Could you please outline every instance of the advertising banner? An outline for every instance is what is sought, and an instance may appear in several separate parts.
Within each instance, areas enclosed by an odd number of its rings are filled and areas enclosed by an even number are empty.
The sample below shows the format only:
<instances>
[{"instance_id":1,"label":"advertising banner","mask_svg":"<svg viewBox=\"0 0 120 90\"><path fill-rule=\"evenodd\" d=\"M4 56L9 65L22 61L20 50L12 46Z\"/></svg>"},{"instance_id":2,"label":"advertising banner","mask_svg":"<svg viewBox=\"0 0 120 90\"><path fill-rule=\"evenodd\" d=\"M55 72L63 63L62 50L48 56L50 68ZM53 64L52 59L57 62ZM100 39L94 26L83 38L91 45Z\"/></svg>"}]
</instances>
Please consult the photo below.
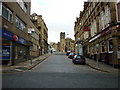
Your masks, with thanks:
<instances>
[{"instance_id":1,"label":"advertising banner","mask_svg":"<svg viewBox=\"0 0 120 90\"><path fill-rule=\"evenodd\" d=\"M3 47L1 49L3 50L0 50L0 57L2 57L0 60L10 60L10 46L0 46L1 47Z\"/></svg>"}]
</instances>

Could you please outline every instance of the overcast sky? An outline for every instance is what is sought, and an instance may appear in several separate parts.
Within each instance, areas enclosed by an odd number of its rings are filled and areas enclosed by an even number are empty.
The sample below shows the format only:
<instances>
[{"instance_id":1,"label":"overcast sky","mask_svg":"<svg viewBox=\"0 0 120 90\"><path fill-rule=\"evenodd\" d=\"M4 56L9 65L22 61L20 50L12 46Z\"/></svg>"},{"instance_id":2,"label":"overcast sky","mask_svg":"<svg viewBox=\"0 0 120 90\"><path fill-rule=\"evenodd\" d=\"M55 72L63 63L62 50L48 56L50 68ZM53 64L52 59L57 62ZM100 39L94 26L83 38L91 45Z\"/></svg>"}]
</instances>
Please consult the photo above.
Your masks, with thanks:
<instances>
[{"instance_id":1,"label":"overcast sky","mask_svg":"<svg viewBox=\"0 0 120 90\"><path fill-rule=\"evenodd\" d=\"M76 17L78 17L80 13L83 9L83 5L85 0L31 0L31 14L33 13L37 13L38 15L42 15L42 17L44 20L48 28L48 43L51 42L56 42L56 44L59 40L60 42L60 32L65 32L68 38L69 37L73 39L74 39L74 22L76 21ZM67 35L68 34L70 35Z\"/></svg>"}]
</instances>

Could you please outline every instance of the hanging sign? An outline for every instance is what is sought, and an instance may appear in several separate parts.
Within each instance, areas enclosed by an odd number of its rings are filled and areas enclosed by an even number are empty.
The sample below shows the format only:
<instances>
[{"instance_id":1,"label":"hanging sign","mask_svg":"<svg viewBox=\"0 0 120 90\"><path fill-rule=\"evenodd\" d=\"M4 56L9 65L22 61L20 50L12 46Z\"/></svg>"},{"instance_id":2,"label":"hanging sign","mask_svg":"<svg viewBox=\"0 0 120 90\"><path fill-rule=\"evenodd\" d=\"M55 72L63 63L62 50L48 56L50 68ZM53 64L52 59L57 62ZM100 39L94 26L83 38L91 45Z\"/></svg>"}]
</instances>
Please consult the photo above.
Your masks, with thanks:
<instances>
[{"instance_id":1,"label":"hanging sign","mask_svg":"<svg viewBox=\"0 0 120 90\"><path fill-rule=\"evenodd\" d=\"M84 26L83 29L85 31L90 31L90 30L88 26Z\"/></svg>"}]
</instances>

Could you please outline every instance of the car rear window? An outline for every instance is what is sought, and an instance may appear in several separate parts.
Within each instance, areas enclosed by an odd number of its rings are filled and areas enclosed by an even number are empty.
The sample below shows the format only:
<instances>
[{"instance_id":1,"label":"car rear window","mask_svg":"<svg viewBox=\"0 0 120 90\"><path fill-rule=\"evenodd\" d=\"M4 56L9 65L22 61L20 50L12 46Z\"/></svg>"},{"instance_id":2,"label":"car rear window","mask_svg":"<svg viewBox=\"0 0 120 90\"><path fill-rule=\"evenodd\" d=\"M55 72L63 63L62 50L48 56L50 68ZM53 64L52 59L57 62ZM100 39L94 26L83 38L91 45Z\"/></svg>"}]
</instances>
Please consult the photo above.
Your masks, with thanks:
<instances>
[{"instance_id":1,"label":"car rear window","mask_svg":"<svg viewBox=\"0 0 120 90\"><path fill-rule=\"evenodd\" d=\"M76 58L81 58L81 56L76 56Z\"/></svg>"},{"instance_id":2,"label":"car rear window","mask_svg":"<svg viewBox=\"0 0 120 90\"><path fill-rule=\"evenodd\" d=\"M70 53L70 55L74 55L74 53Z\"/></svg>"}]
</instances>

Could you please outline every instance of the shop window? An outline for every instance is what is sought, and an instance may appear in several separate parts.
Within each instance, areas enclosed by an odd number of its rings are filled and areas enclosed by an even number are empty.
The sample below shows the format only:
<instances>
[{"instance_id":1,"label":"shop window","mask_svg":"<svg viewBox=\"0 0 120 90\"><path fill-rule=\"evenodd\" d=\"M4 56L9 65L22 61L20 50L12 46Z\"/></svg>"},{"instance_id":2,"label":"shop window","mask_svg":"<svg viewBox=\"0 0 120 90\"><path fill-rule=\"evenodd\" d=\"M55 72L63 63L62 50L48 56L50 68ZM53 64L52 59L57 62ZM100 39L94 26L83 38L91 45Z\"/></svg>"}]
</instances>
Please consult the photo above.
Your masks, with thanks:
<instances>
[{"instance_id":1,"label":"shop window","mask_svg":"<svg viewBox=\"0 0 120 90\"><path fill-rule=\"evenodd\" d=\"M102 48L101 52L105 52L105 42L103 40L101 44L101 50Z\"/></svg>"},{"instance_id":2,"label":"shop window","mask_svg":"<svg viewBox=\"0 0 120 90\"><path fill-rule=\"evenodd\" d=\"M113 43L111 38L108 42L108 50L109 52L113 52Z\"/></svg>"},{"instance_id":3,"label":"shop window","mask_svg":"<svg viewBox=\"0 0 120 90\"><path fill-rule=\"evenodd\" d=\"M7 20L12 23L13 21L13 16L12 11L3 5L2 6L2 16Z\"/></svg>"}]
</instances>

